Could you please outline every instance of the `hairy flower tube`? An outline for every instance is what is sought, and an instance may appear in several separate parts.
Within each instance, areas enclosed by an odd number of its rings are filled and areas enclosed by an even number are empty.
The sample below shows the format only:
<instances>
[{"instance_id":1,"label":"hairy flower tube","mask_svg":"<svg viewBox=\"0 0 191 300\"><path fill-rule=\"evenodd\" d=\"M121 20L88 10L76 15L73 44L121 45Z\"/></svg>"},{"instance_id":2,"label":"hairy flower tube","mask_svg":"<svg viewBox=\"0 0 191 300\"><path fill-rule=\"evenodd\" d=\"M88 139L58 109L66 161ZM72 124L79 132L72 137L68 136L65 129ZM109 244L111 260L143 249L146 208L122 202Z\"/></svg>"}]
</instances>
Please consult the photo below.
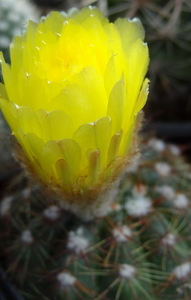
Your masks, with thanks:
<instances>
[{"instance_id":1,"label":"hairy flower tube","mask_svg":"<svg viewBox=\"0 0 191 300\"><path fill-rule=\"evenodd\" d=\"M144 36L144 31L139 20L117 19L115 23L110 23L97 8L88 7L80 11L73 9L68 14L56 12L52 12L48 17L42 18L39 24L30 21L26 31L22 36L16 36L10 48L11 65L6 64L1 54L0 58L4 83L0 85L0 103L2 111L14 135L23 149L25 163L41 180L61 197L66 205L83 208L87 206L92 207L99 206L98 198L115 182L132 160L137 151L136 144L136 131L139 112L143 107L146 101L148 92L148 80L144 78L147 70L149 58L147 45L143 42Z\"/></svg>"}]
</instances>

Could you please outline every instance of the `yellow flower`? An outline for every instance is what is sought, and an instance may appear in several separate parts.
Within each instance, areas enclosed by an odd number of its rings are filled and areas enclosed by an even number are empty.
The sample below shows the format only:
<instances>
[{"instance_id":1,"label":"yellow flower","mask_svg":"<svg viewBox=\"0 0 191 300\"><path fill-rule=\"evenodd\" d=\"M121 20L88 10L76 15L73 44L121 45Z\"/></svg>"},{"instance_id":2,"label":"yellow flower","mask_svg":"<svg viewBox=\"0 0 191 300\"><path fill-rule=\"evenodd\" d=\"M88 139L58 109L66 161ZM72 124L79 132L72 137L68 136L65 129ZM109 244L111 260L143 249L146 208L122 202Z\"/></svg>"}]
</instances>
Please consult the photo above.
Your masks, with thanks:
<instances>
[{"instance_id":1,"label":"yellow flower","mask_svg":"<svg viewBox=\"0 0 191 300\"><path fill-rule=\"evenodd\" d=\"M100 192L108 188L124 170L137 149L132 146L135 142L134 132L138 113L146 102L148 91L148 80L144 79L148 65L148 50L147 45L143 43L144 31L139 20L118 19L115 23L110 23L97 8L85 8L80 11L72 10L68 15L54 11L46 18L42 19L39 24L30 21L26 31L23 36L15 37L10 48L11 58L11 66L5 63L2 56L0 57L4 83L0 85L0 103L2 111L16 138L19 142L24 152L31 169L40 177L42 181L63 196L67 204L77 203L81 205L94 203Z\"/></svg>"}]
</instances>

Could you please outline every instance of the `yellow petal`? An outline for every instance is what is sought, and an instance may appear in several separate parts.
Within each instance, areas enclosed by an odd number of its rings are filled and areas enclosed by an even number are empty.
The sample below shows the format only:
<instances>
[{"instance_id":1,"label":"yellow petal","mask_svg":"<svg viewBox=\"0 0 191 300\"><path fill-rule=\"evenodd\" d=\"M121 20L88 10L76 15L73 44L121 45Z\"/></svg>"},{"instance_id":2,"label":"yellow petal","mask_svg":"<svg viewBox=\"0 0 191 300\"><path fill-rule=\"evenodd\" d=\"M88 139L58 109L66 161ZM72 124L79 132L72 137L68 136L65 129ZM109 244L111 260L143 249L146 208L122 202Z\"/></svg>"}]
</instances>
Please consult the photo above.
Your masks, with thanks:
<instances>
[{"instance_id":1,"label":"yellow petal","mask_svg":"<svg viewBox=\"0 0 191 300\"><path fill-rule=\"evenodd\" d=\"M19 128L19 121L17 117L18 115L17 109L18 110L17 106L13 103L1 98L0 101L0 106L3 113L10 127L13 132Z\"/></svg>"},{"instance_id":2,"label":"yellow petal","mask_svg":"<svg viewBox=\"0 0 191 300\"><path fill-rule=\"evenodd\" d=\"M71 193L72 187L72 183L69 170L68 163L63 159L61 159L56 162L56 169L58 176L59 181L58 181L61 186L63 187L63 191L69 193Z\"/></svg>"},{"instance_id":3,"label":"yellow petal","mask_svg":"<svg viewBox=\"0 0 191 300\"><path fill-rule=\"evenodd\" d=\"M104 76L105 87L107 94L107 96L109 96L112 89L115 84L120 78L118 78L118 75L116 71L114 59L116 58L112 55L109 60L106 66Z\"/></svg>"},{"instance_id":4,"label":"yellow petal","mask_svg":"<svg viewBox=\"0 0 191 300\"><path fill-rule=\"evenodd\" d=\"M0 62L1 62L3 78L4 84L6 88L7 93L9 100L15 103L19 103L19 100L17 90L18 85L16 76L17 74L12 72L10 66L4 62L4 60L1 55L0 58Z\"/></svg>"},{"instance_id":5,"label":"yellow petal","mask_svg":"<svg viewBox=\"0 0 191 300\"><path fill-rule=\"evenodd\" d=\"M120 144L122 138L122 134L123 134L122 130L120 131L114 135L112 137L110 141L110 143L108 151L108 164L110 164L117 156L118 158L118 152Z\"/></svg>"},{"instance_id":6,"label":"yellow petal","mask_svg":"<svg viewBox=\"0 0 191 300\"><path fill-rule=\"evenodd\" d=\"M149 90L149 80L147 79L145 79L143 83L143 85L138 98L137 102L135 107L134 114L135 115L143 108L146 102L148 96Z\"/></svg>"},{"instance_id":7,"label":"yellow petal","mask_svg":"<svg viewBox=\"0 0 191 300\"><path fill-rule=\"evenodd\" d=\"M46 160L46 164L45 162L45 158L43 155L43 151L44 143L36 134L32 133L25 134L20 130L16 132L15 131L15 135L25 152L28 158L30 159L33 169L36 169L37 174L39 174L40 178L46 182L49 182L50 175L51 169Z\"/></svg>"},{"instance_id":8,"label":"yellow petal","mask_svg":"<svg viewBox=\"0 0 191 300\"><path fill-rule=\"evenodd\" d=\"M23 49L19 46L21 45L23 41L23 37L21 36L16 36L13 41L13 42L10 47L10 52L11 64L11 68L12 72L16 73L16 75L19 71L21 65L23 61ZM20 59L17 58L19 57Z\"/></svg>"},{"instance_id":9,"label":"yellow petal","mask_svg":"<svg viewBox=\"0 0 191 300\"><path fill-rule=\"evenodd\" d=\"M57 96L53 100L49 105L49 108L64 109L64 111L68 114L72 121L74 125L74 130L78 130L77 129L81 124L93 122L93 121L102 117L105 112L104 106L100 107L99 102L95 96L96 95L89 94L83 86L73 83L75 84L67 85L65 89L61 91L61 93ZM90 96L92 101L90 101L89 102Z\"/></svg>"},{"instance_id":10,"label":"yellow petal","mask_svg":"<svg viewBox=\"0 0 191 300\"><path fill-rule=\"evenodd\" d=\"M95 138L95 145L97 150L98 148L100 155L100 164L102 168L106 167L107 163L107 157L109 145L111 137L112 127L112 120L108 117L104 117L95 122L94 126Z\"/></svg>"},{"instance_id":11,"label":"yellow petal","mask_svg":"<svg viewBox=\"0 0 191 300\"><path fill-rule=\"evenodd\" d=\"M100 154L98 150L96 149L89 149L87 152L87 154L89 165L87 181L88 185L94 185L98 179L100 174Z\"/></svg>"},{"instance_id":12,"label":"yellow petal","mask_svg":"<svg viewBox=\"0 0 191 300\"><path fill-rule=\"evenodd\" d=\"M62 150L63 156L68 164L69 171L70 171L71 178L72 182L76 180L80 171L81 157L81 149L80 147L74 140L70 139L64 139L60 141L59 142L58 144Z\"/></svg>"},{"instance_id":13,"label":"yellow petal","mask_svg":"<svg viewBox=\"0 0 191 300\"><path fill-rule=\"evenodd\" d=\"M135 18L131 20L124 18L125 19L119 18L114 23L121 37L122 43L125 51L128 53L129 49L129 46L137 40L138 38L142 40L144 39L145 33L142 25L139 19Z\"/></svg>"},{"instance_id":14,"label":"yellow petal","mask_svg":"<svg viewBox=\"0 0 191 300\"><path fill-rule=\"evenodd\" d=\"M81 148L82 152L81 151L82 158L81 156L82 162L82 170L86 169L87 167L87 158L86 151L89 149L94 148L96 147L94 125L93 123L91 124L85 124L79 127L79 129L75 132L73 136L73 140L77 142Z\"/></svg>"},{"instance_id":15,"label":"yellow petal","mask_svg":"<svg viewBox=\"0 0 191 300\"><path fill-rule=\"evenodd\" d=\"M49 18L46 18L42 19L42 20L38 26L38 31L43 32L50 32L50 31L54 33L59 33L60 35L63 26L63 22L67 20L67 16L63 16L65 15L55 11L53 11L49 14Z\"/></svg>"},{"instance_id":16,"label":"yellow petal","mask_svg":"<svg viewBox=\"0 0 191 300\"><path fill-rule=\"evenodd\" d=\"M112 134L114 134L121 130L123 121L123 118L125 106L125 89L126 89L124 81L121 80L116 83L111 92L109 99L107 114L112 120Z\"/></svg>"},{"instance_id":17,"label":"yellow petal","mask_svg":"<svg viewBox=\"0 0 191 300\"><path fill-rule=\"evenodd\" d=\"M4 99L8 99L8 97L4 84L3 85L0 81L0 100L1 98Z\"/></svg>"},{"instance_id":18,"label":"yellow petal","mask_svg":"<svg viewBox=\"0 0 191 300\"><path fill-rule=\"evenodd\" d=\"M80 72L74 75L70 80L71 83L75 83L83 87L88 95L91 97L91 100L97 108L100 113L100 115L105 115L106 113L108 103L108 99L107 94L105 88L104 78L101 75L98 69L97 69L92 66L89 66L85 68ZM94 121L96 118L96 116L94 116Z\"/></svg>"},{"instance_id":19,"label":"yellow petal","mask_svg":"<svg viewBox=\"0 0 191 300\"><path fill-rule=\"evenodd\" d=\"M86 23L87 19L89 20L90 18L95 20L93 20L94 23L92 24L96 25L95 22L100 23L103 25L107 24L108 22L109 21L105 18L104 17L100 10L95 7L86 7L81 10L82 13L80 14L74 11L74 20L80 24L84 24L82 25L88 28L91 28L85 24L88 24Z\"/></svg>"},{"instance_id":20,"label":"yellow petal","mask_svg":"<svg viewBox=\"0 0 191 300\"><path fill-rule=\"evenodd\" d=\"M21 106L17 108L17 118L19 122L19 126L24 133L34 132L37 136L41 137L42 135L42 131L40 123L37 114L29 107Z\"/></svg>"},{"instance_id":21,"label":"yellow petal","mask_svg":"<svg viewBox=\"0 0 191 300\"><path fill-rule=\"evenodd\" d=\"M128 54L128 69L125 70L125 79L128 84L127 85L127 99L126 118L127 120L132 118L133 117L134 107L137 101L138 96L142 85L143 79L145 76L146 71L148 66L148 50L147 45L143 43L139 38L132 46Z\"/></svg>"},{"instance_id":22,"label":"yellow petal","mask_svg":"<svg viewBox=\"0 0 191 300\"><path fill-rule=\"evenodd\" d=\"M72 121L70 117L62 110L54 110L50 112L50 113L42 109L36 112L41 128L42 132L41 135L44 141L46 142L50 140L60 140L64 138L71 138L73 134L73 130Z\"/></svg>"}]
</instances>

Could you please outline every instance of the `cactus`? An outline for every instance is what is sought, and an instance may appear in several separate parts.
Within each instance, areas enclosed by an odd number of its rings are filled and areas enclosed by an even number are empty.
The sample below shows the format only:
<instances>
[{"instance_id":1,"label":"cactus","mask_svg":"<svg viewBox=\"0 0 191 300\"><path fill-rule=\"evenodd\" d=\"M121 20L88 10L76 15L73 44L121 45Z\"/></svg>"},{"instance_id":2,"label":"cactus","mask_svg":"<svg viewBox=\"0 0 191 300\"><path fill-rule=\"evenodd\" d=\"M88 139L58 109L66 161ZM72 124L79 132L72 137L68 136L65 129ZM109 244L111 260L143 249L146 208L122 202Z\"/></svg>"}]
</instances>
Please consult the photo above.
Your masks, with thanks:
<instances>
[{"instance_id":1,"label":"cactus","mask_svg":"<svg viewBox=\"0 0 191 300\"><path fill-rule=\"evenodd\" d=\"M137 299L158 300L165 299L189 300L191 295L190 219L191 213L190 192L191 168L180 155L180 151L175 145L165 144L162 140L151 139L145 150L141 161L135 164L123 178L115 203L111 207L107 216L86 222L64 210L62 206L22 174L19 186L16 176L9 188L9 184L1 201L0 212L0 251L4 268L20 290L25 299L110 299L128 299L133 300Z\"/></svg>"},{"instance_id":2,"label":"cactus","mask_svg":"<svg viewBox=\"0 0 191 300\"><path fill-rule=\"evenodd\" d=\"M24 173L16 163L8 159L4 166L4 156L1 156L1 181L0 222L0 262L6 273L22 294L25 300L35 299L52 300L77 299L102 300L160 300L164 299L189 300L191 295L191 280L190 229L191 202L190 197L191 166L182 159L179 148L175 146L153 138L144 147L141 160L133 162L124 175L116 192L115 201L107 208L108 212L89 221L83 219L80 214L76 215L71 212L42 186L37 185L35 181ZM3 155L11 147L4 142ZM17 144L14 139L12 143Z\"/></svg>"}]
</instances>

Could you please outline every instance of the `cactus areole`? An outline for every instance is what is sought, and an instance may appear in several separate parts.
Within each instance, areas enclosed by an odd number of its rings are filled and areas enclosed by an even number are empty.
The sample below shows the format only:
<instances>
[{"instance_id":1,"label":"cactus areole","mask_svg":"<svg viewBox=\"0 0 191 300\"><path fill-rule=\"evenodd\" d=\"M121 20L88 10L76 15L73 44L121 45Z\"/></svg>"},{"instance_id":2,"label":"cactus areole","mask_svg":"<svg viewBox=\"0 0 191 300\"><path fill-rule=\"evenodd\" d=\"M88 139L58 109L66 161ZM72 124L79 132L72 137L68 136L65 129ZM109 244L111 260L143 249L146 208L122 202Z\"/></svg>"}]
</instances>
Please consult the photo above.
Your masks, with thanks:
<instances>
[{"instance_id":1,"label":"cactus areole","mask_svg":"<svg viewBox=\"0 0 191 300\"><path fill-rule=\"evenodd\" d=\"M62 199L63 204L88 218L94 215L105 214L102 208L111 196L111 190L120 176L136 157L137 149L137 141L136 134L138 126L139 114L146 101L148 93L148 79L144 79L148 66L148 49L144 41L144 31L139 20L117 19L114 23L110 23L97 8L88 7L81 10L73 9L67 14L57 12L53 12L47 17L40 20L39 24L30 21L24 34L15 37L10 47L11 65L6 64L1 54L0 58L4 83L0 85L0 106L7 121L23 152L23 160L33 174L44 183ZM110 196L104 196L109 190Z\"/></svg>"}]
</instances>

